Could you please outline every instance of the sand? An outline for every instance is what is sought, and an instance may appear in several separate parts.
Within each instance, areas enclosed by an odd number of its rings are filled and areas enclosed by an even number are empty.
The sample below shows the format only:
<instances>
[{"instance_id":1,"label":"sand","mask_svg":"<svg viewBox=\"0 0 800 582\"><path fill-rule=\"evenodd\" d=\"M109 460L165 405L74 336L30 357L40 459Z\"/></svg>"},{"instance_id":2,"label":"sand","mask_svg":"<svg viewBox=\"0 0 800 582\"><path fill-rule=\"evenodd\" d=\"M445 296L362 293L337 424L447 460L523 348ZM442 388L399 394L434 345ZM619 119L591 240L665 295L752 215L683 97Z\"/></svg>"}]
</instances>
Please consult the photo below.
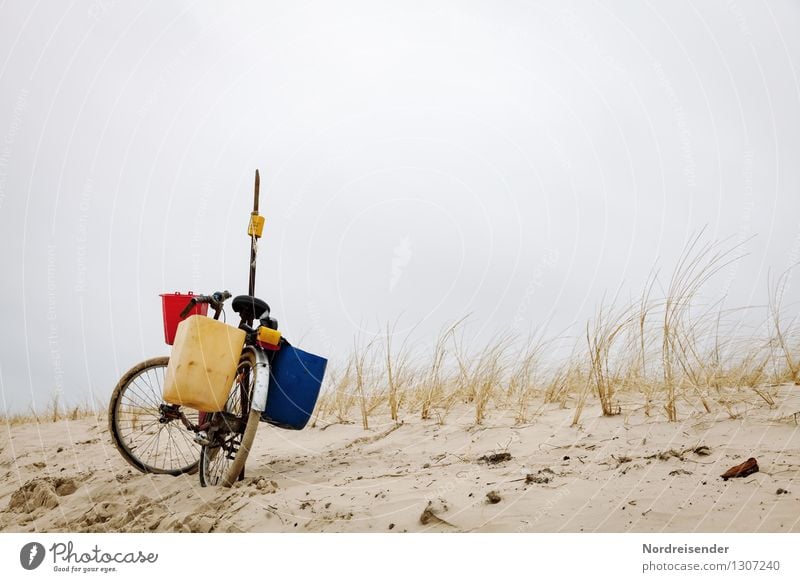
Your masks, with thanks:
<instances>
[{"instance_id":1,"label":"sand","mask_svg":"<svg viewBox=\"0 0 800 582\"><path fill-rule=\"evenodd\" d=\"M112 446L104 418L0 427L0 531L14 532L552 532L800 532L800 387L784 386L774 407L756 399L741 405L735 418L725 411L684 413L681 422L669 423L662 416L646 417L641 406L623 406L623 415L600 417L597 405L589 402L578 427L570 427L574 410L542 405L530 423L515 427L512 413L493 412L482 426L472 425L473 411L466 405L451 411L442 424L407 413L401 425L376 417L367 431L359 424L319 422L316 427L297 432L281 430L262 423L243 480L231 489L201 488L196 474L177 477L144 475L131 468ZM720 474L749 457L757 458L761 471L747 477L722 481Z\"/></svg>"}]
</instances>

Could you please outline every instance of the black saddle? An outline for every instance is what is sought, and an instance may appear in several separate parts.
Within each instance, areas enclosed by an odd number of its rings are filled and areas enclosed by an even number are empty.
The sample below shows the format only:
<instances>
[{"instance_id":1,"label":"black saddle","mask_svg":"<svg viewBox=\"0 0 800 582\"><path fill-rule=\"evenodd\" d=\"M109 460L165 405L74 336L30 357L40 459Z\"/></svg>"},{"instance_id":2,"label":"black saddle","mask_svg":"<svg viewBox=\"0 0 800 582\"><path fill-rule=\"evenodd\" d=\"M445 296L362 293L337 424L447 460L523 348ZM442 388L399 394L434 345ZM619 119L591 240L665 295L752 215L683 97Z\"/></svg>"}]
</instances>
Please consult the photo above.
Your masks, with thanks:
<instances>
[{"instance_id":1,"label":"black saddle","mask_svg":"<svg viewBox=\"0 0 800 582\"><path fill-rule=\"evenodd\" d=\"M234 298L231 305L234 311L239 314L242 319L250 321L265 318L269 318L270 308L266 302L258 298L245 295L241 295Z\"/></svg>"}]
</instances>

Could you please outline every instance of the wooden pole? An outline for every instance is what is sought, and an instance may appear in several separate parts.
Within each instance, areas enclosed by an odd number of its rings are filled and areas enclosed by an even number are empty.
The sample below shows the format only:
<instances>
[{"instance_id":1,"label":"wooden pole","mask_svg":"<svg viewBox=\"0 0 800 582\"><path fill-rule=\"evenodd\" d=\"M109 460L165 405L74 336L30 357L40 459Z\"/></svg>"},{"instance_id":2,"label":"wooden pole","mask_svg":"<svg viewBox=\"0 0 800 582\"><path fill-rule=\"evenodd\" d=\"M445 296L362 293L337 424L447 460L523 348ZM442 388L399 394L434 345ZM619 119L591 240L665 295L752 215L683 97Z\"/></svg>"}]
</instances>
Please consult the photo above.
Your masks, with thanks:
<instances>
[{"instance_id":1,"label":"wooden pole","mask_svg":"<svg viewBox=\"0 0 800 582\"><path fill-rule=\"evenodd\" d=\"M254 298L255 286L256 264L257 236L251 233L250 269L249 270L249 295ZM258 169L256 169L255 174L254 199L253 212L257 214L259 207L260 176Z\"/></svg>"}]
</instances>

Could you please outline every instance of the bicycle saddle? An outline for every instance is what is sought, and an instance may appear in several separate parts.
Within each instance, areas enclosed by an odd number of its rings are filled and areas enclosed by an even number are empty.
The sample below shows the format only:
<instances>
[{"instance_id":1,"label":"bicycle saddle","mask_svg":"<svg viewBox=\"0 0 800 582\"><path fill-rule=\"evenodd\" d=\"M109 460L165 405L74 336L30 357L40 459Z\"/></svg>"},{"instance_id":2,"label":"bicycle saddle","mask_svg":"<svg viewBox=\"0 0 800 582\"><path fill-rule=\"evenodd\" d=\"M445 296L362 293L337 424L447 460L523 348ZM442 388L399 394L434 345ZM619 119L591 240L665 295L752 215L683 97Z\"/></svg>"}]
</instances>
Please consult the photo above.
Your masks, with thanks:
<instances>
[{"instance_id":1,"label":"bicycle saddle","mask_svg":"<svg viewBox=\"0 0 800 582\"><path fill-rule=\"evenodd\" d=\"M247 320L254 320L269 316L270 308L266 302L258 298L245 295L241 295L234 298L231 305L234 311L239 314L242 319Z\"/></svg>"}]
</instances>

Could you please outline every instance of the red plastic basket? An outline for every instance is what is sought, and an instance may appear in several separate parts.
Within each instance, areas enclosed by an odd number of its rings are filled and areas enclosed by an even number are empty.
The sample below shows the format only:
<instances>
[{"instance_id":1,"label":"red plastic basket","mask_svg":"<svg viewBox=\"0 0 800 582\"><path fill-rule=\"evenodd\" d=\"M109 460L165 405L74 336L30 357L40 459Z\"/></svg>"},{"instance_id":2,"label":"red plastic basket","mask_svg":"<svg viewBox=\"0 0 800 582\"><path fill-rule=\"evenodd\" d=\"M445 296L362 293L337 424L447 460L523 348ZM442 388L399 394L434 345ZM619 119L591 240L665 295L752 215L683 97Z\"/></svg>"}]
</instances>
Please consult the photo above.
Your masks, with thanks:
<instances>
[{"instance_id":1,"label":"red plastic basket","mask_svg":"<svg viewBox=\"0 0 800 582\"><path fill-rule=\"evenodd\" d=\"M162 301L163 320L165 339L166 345L172 345L174 340L178 325L181 320L180 314L195 295L191 291L187 293L176 292L160 294ZM196 314L207 315L208 309L208 304L202 303L194 306L186 317Z\"/></svg>"}]
</instances>

